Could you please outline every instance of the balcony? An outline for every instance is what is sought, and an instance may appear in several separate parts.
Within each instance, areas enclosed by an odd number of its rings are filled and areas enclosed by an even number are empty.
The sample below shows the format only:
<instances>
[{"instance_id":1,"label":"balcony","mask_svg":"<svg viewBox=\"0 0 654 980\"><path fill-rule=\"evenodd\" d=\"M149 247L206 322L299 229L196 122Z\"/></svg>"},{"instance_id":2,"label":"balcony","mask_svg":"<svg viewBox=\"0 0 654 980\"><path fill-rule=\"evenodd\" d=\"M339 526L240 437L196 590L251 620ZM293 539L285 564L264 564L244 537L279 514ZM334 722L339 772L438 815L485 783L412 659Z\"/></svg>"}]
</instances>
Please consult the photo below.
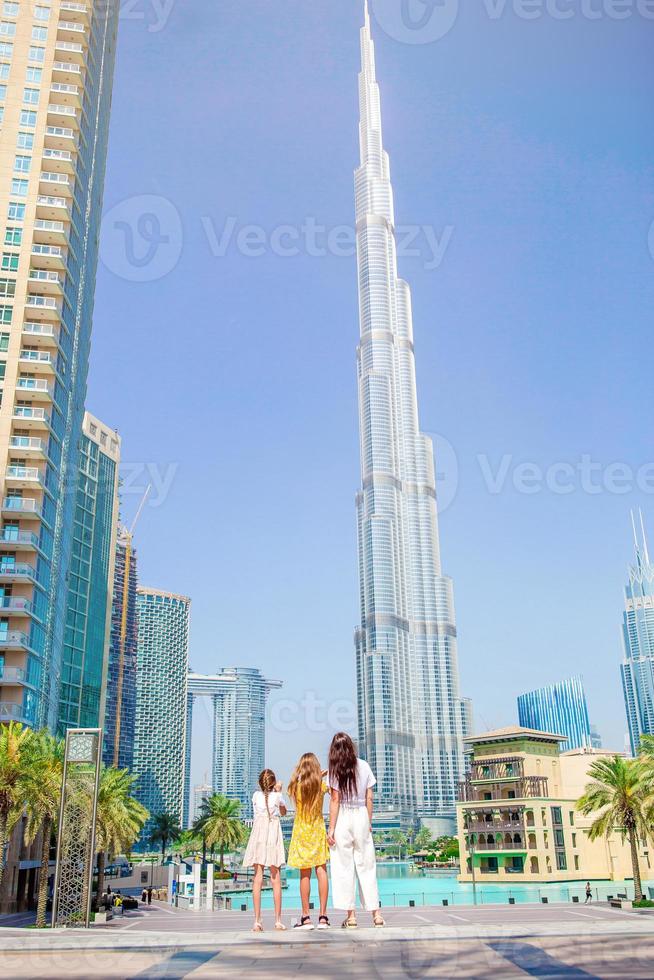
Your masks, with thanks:
<instances>
[{"instance_id":1,"label":"balcony","mask_svg":"<svg viewBox=\"0 0 654 980\"><path fill-rule=\"evenodd\" d=\"M31 345L42 347L52 348L58 344L58 334L53 325L45 322L38 323L36 322L28 321L23 323L22 328L22 332L25 340Z\"/></svg>"},{"instance_id":2,"label":"balcony","mask_svg":"<svg viewBox=\"0 0 654 980\"><path fill-rule=\"evenodd\" d=\"M50 103L47 108L48 125L58 127L69 127L74 123L77 129L79 125L79 122L77 110L74 106L57 103Z\"/></svg>"},{"instance_id":3,"label":"balcony","mask_svg":"<svg viewBox=\"0 0 654 980\"><path fill-rule=\"evenodd\" d=\"M45 379L21 376L17 379L16 388L21 397L29 397L34 400L51 402L53 397L53 388Z\"/></svg>"},{"instance_id":4,"label":"balcony","mask_svg":"<svg viewBox=\"0 0 654 980\"><path fill-rule=\"evenodd\" d=\"M480 802L501 801L507 804L514 800L548 798L548 781L546 777L534 776L524 776L517 779L512 778L508 786L505 782L484 782L480 784L469 779L459 784L459 802ZM509 796L510 791L515 795Z\"/></svg>"},{"instance_id":5,"label":"balcony","mask_svg":"<svg viewBox=\"0 0 654 980\"><path fill-rule=\"evenodd\" d=\"M40 174L39 180L40 184L39 189L42 195L47 195L53 191L72 196L72 181L68 174L55 171L44 170Z\"/></svg>"},{"instance_id":6,"label":"balcony","mask_svg":"<svg viewBox=\"0 0 654 980\"><path fill-rule=\"evenodd\" d=\"M86 41L87 29L84 23L73 20L60 20L57 25L57 36L58 40L75 42L78 41Z\"/></svg>"},{"instance_id":7,"label":"balcony","mask_svg":"<svg viewBox=\"0 0 654 980\"><path fill-rule=\"evenodd\" d=\"M493 759L492 761L473 761L469 778L474 783L482 781L496 781L521 779L524 775L524 761L520 756Z\"/></svg>"},{"instance_id":8,"label":"balcony","mask_svg":"<svg viewBox=\"0 0 654 980\"><path fill-rule=\"evenodd\" d=\"M522 820L512 821L514 820L474 821L468 821L464 829L469 832L480 833L515 832L522 832L524 825Z\"/></svg>"},{"instance_id":9,"label":"balcony","mask_svg":"<svg viewBox=\"0 0 654 980\"><path fill-rule=\"evenodd\" d=\"M37 218L34 223L34 230L35 242L43 244L52 244L62 246L68 246L68 234L66 226L63 221L57 220L49 220Z\"/></svg>"},{"instance_id":10,"label":"balcony","mask_svg":"<svg viewBox=\"0 0 654 980\"><path fill-rule=\"evenodd\" d=\"M60 11L64 14L68 20L73 20L87 23L89 18L89 8L87 4L76 2L72 0L62 0L60 7Z\"/></svg>"},{"instance_id":11,"label":"balcony","mask_svg":"<svg viewBox=\"0 0 654 980\"><path fill-rule=\"evenodd\" d=\"M21 686L27 682L27 674L25 670L21 668L8 666L4 666L0 663L0 683L7 685L19 685Z\"/></svg>"},{"instance_id":12,"label":"balcony","mask_svg":"<svg viewBox=\"0 0 654 980\"><path fill-rule=\"evenodd\" d=\"M36 582L36 570L33 566L26 563L14 563L10 562L4 563L0 562L0 581L7 582L25 581Z\"/></svg>"},{"instance_id":13,"label":"balcony","mask_svg":"<svg viewBox=\"0 0 654 980\"><path fill-rule=\"evenodd\" d=\"M77 135L75 130L67 126L63 126L47 125L45 131L46 147L65 150L76 149L77 145Z\"/></svg>"},{"instance_id":14,"label":"balcony","mask_svg":"<svg viewBox=\"0 0 654 980\"><path fill-rule=\"evenodd\" d=\"M57 270L64 271L66 266L66 254L64 249L59 246L33 243L31 251L32 262L36 268L51 271Z\"/></svg>"},{"instance_id":15,"label":"balcony","mask_svg":"<svg viewBox=\"0 0 654 980\"><path fill-rule=\"evenodd\" d=\"M61 297L63 289L63 279L57 272L50 270L44 270L32 268L29 273L29 282L32 284L38 284L38 287L42 289L44 294L48 294Z\"/></svg>"},{"instance_id":16,"label":"balcony","mask_svg":"<svg viewBox=\"0 0 654 980\"><path fill-rule=\"evenodd\" d=\"M26 598L15 596L10 596L6 597L0 597L0 613L11 615L12 617L25 616L30 616L32 611L32 604L30 600Z\"/></svg>"},{"instance_id":17,"label":"balcony","mask_svg":"<svg viewBox=\"0 0 654 980\"><path fill-rule=\"evenodd\" d=\"M29 649L29 638L27 634L20 631L10 630L0 631L0 650L22 650Z\"/></svg>"},{"instance_id":18,"label":"balcony","mask_svg":"<svg viewBox=\"0 0 654 980\"><path fill-rule=\"evenodd\" d=\"M0 547L5 549L13 547L17 551L35 551L39 550L39 537L31 531L25 531L11 526L0 529Z\"/></svg>"},{"instance_id":19,"label":"balcony","mask_svg":"<svg viewBox=\"0 0 654 980\"><path fill-rule=\"evenodd\" d=\"M52 320L59 317L61 312L61 302L54 297L45 295L28 293L27 300L25 305L30 314L38 319Z\"/></svg>"},{"instance_id":20,"label":"balcony","mask_svg":"<svg viewBox=\"0 0 654 980\"><path fill-rule=\"evenodd\" d=\"M23 489L33 487L44 489L40 470L36 467L29 467L13 464L6 467L5 475L5 482L7 486Z\"/></svg>"},{"instance_id":21,"label":"balcony","mask_svg":"<svg viewBox=\"0 0 654 980\"><path fill-rule=\"evenodd\" d=\"M43 163L49 170L72 175L75 169L75 158L73 154L70 150L45 147L42 154Z\"/></svg>"},{"instance_id":22,"label":"balcony","mask_svg":"<svg viewBox=\"0 0 654 980\"><path fill-rule=\"evenodd\" d=\"M501 852L513 852L526 853L527 849L526 843L522 840L518 841L503 841L497 842L475 843L474 848L476 854L482 854L488 852L494 853Z\"/></svg>"},{"instance_id":23,"label":"balcony","mask_svg":"<svg viewBox=\"0 0 654 980\"><path fill-rule=\"evenodd\" d=\"M36 203L36 213L38 218L53 220L61 220L70 221L70 214L67 200L63 197L48 195L38 195Z\"/></svg>"},{"instance_id":24,"label":"balcony","mask_svg":"<svg viewBox=\"0 0 654 980\"><path fill-rule=\"evenodd\" d=\"M20 422L22 427L29 430L34 429L50 429L51 425L51 416L46 410L42 408L23 405L18 405L13 408L12 418Z\"/></svg>"},{"instance_id":25,"label":"balcony","mask_svg":"<svg viewBox=\"0 0 654 980\"><path fill-rule=\"evenodd\" d=\"M81 67L85 61L85 46L77 42L57 39L55 43L55 55L56 59L65 58L68 63L76 64Z\"/></svg>"},{"instance_id":26,"label":"balcony","mask_svg":"<svg viewBox=\"0 0 654 980\"><path fill-rule=\"evenodd\" d=\"M20 705L13 702L4 701L0 701L0 722L15 721L23 722L29 724L29 722L25 716L24 711L25 709Z\"/></svg>"},{"instance_id":27,"label":"balcony","mask_svg":"<svg viewBox=\"0 0 654 980\"><path fill-rule=\"evenodd\" d=\"M31 367L48 374L53 375L56 370L55 362L50 352L41 350L24 349L20 351L19 360L21 367L27 368Z\"/></svg>"},{"instance_id":28,"label":"balcony","mask_svg":"<svg viewBox=\"0 0 654 980\"><path fill-rule=\"evenodd\" d=\"M81 65L69 60L65 60L63 57L59 60L55 60L53 66L53 78L66 83L72 84L81 82L83 73Z\"/></svg>"},{"instance_id":29,"label":"balcony","mask_svg":"<svg viewBox=\"0 0 654 980\"><path fill-rule=\"evenodd\" d=\"M2 512L3 516L12 518L17 517L41 519L41 503L33 498L26 498L14 496L8 496L3 499L2 506Z\"/></svg>"}]
</instances>

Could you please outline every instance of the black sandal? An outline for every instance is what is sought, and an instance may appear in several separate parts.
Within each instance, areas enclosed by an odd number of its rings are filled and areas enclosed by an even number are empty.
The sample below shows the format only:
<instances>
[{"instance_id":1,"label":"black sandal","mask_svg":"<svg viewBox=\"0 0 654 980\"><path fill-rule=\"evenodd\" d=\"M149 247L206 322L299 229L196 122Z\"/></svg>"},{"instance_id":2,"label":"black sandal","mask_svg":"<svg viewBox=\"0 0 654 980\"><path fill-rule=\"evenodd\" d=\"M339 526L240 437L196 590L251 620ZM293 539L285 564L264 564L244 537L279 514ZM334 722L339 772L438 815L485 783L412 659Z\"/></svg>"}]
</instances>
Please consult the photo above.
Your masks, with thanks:
<instances>
[{"instance_id":1,"label":"black sandal","mask_svg":"<svg viewBox=\"0 0 654 980\"><path fill-rule=\"evenodd\" d=\"M329 919L327 915L320 915L318 924L317 929L321 930L330 929L330 923Z\"/></svg>"},{"instance_id":2,"label":"black sandal","mask_svg":"<svg viewBox=\"0 0 654 980\"><path fill-rule=\"evenodd\" d=\"M294 928L297 929L312 930L315 928L311 922L310 914L306 916L302 916L299 921L294 924Z\"/></svg>"}]
</instances>

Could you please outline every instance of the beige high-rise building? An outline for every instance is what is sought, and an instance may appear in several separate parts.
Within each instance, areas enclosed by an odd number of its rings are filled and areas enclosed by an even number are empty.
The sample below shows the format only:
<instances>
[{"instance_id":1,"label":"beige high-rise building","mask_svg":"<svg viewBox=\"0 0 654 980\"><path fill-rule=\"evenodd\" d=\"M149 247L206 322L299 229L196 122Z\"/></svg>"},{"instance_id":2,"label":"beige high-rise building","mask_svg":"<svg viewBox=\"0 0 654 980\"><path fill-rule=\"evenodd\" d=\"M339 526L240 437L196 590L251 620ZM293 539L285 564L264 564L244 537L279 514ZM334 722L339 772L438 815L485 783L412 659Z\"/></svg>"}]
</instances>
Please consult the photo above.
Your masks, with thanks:
<instances>
[{"instance_id":1,"label":"beige high-rise building","mask_svg":"<svg viewBox=\"0 0 654 980\"><path fill-rule=\"evenodd\" d=\"M98 0L22 0L0 4L0 347L0 508L0 721L14 720L55 729L59 712L67 596L66 583L72 547L76 481L86 385L119 4Z\"/></svg>"},{"instance_id":2,"label":"beige high-rise building","mask_svg":"<svg viewBox=\"0 0 654 980\"><path fill-rule=\"evenodd\" d=\"M471 767L467 780L460 786L457 819L461 859L460 881L471 882L473 863L477 883L548 882L579 880L622 880L632 877L632 864L628 846L617 833L609 839L590 841L587 832L593 820L575 811L576 804L589 781L588 770L595 760L617 755L608 751L584 748L561 753L560 746L564 736L518 727L511 727L464 739L472 749ZM647 842L641 842L639 853L643 877L647 878L652 866L652 856Z\"/></svg>"}]
</instances>

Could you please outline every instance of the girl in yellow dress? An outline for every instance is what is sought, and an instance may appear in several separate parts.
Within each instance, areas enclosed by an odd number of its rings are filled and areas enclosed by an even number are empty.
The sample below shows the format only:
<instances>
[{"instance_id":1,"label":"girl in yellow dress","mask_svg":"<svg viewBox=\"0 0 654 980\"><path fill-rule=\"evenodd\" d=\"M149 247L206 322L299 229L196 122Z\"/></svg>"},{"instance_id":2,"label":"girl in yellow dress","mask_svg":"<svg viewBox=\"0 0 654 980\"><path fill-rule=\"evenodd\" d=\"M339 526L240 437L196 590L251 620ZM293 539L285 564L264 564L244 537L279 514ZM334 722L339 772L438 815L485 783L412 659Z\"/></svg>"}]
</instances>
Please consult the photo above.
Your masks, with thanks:
<instances>
[{"instance_id":1,"label":"girl in yellow dress","mask_svg":"<svg viewBox=\"0 0 654 980\"><path fill-rule=\"evenodd\" d=\"M318 929L327 929L330 925L326 912L329 886L326 866L329 854L323 810L323 801L328 788L323 779L324 773L316 756L312 753L306 753L300 759L293 773L288 789L289 795L296 805L296 812L287 864L300 870L300 891L302 906L302 917L295 927L307 930L313 929L309 907L312 869L315 869L318 884L320 908Z\"/></svg>"}]
</instances>

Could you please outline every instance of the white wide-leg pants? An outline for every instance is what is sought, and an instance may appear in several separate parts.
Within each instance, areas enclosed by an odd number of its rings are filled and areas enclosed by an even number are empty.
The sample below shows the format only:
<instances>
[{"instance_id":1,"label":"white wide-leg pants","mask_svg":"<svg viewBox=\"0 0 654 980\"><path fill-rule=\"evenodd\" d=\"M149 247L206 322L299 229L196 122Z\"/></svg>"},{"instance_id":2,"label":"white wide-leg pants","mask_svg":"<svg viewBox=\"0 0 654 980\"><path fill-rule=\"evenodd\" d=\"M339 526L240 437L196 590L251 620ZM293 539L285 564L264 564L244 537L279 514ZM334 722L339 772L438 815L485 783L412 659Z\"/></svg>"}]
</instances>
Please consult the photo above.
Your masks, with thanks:
<instances>
[{"instance_id":1,"label":"white wide-leg pants","mask_svg":"<svg viewBox=\"0 0 654 980\"><path fill-rule=\"evenodd\" d=\"M361 899L364 909L371 912L379 908L379 899L376 870L376 857L367 809L363 807L349 807L341 805L335 830L335 846L331 850L331 867L332 899L334 907L340 910L354 910L356 901L355 880L358 878Z\"/></svg>"}]
</instances>

